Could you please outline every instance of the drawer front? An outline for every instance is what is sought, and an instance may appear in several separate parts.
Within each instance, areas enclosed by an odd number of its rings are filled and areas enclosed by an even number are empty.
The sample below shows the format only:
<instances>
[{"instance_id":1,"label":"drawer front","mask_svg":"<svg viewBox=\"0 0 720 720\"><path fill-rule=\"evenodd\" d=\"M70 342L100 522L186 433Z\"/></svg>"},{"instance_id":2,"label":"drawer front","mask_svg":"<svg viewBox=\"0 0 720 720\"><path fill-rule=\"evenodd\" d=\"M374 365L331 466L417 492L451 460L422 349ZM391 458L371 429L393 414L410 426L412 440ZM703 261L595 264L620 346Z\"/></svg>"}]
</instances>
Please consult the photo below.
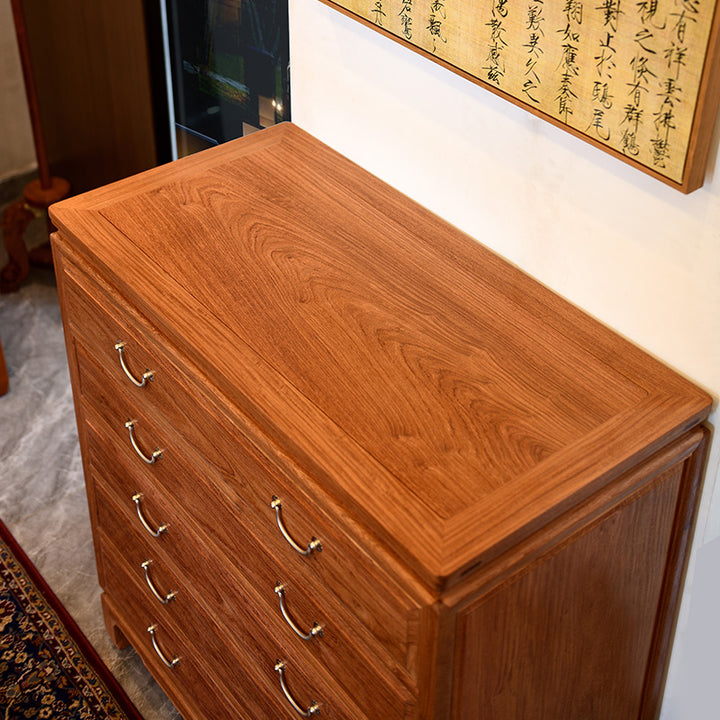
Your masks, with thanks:
<instances>
[{"instance_id":1,"label":"drawer front","mask_svg":"<svg viewBox=\"0 0 720 720\"><path fill-rule=\"evenodd\" d=\"M88 405L95 409L117 434L120 443L127 446L131 442L124 423L129 419L137 420L133 436L148 459L157 446L167 454L192 452L194 466L203 468L202 474L213 479L222 490L210 506L208 498L198 498L197 512L210 517L240 517L257 542L282 563L282 574L296 578L297 583L334 596L334 602L365 626L370 642L378 644L397 674L412 682L412 675L408 671L408 658L413 655L408 639L408 626L414 622L420 604L382 573L362 549L338 533L293 491L287 478L270 469L237 432L232 433L213 415L205 410L197 392L188 390L189 382L176 380L178 371L164 358L159 350L137 352L139 368L151 367L156 378L140 391L118 376L119 360L111 353L102 360L95 347L82 340L76 344L81 394ZM83 324L96 317L94 335L105 329L104 347L112 346L118 325L97 306L91 311L92 300L77 287L69 283L76 313L81 299L86 311L80 318ZM276 511L271 506L274 495L282 501L280 515L292 537L305 547L314 536L320 538L323 550L304 557L295 552L283 537L276 523ZM226 530L233 525L217 521L216 529L217 540L234 553L234 536ZM153 470L164 483L177 483L165 470L168 463L164 457ZM178 430L186 442L178 444Z\"/></svg>"},{"instance_id":2,"label":"drawer front","mask_svg":"<svg viewBox=\"0 0 720 720\"><path fill-rule=\"evenodd\" d=\"M232 567L213 546L216 538L212 527L200 526L154 485L146 473L131 472L97 432L90 429L88 434L98 520L104 534L118 547L125 548L128 566L138 579L148 583L143 564L148 560L153 561L148 570L149 580L163 598L170 592L179 593L168 604L169 611L181 605L183 600L178 589L184 582L197 591L209 610L227 625L236 624L238 617L248 613L252 618L242 626L260 628L268 632L293 660L303 664L312 663L340 683L363 708L379 705L401 718L406 707L413 704L413 696L404 685L385 672L385 664L363 647L352 627L320 598L307 594L301 584L278 576L275 562L246 532L236 519L232 524L236 562ZM322 627L322 635L305 640L298 637L283 616L279 594L274 592L279 580L286 586L283 601L287 617L307 635L315 622ZM190 487L202 489L204 483L190 472L179 473ZM166 525L167 529L154 538L144 526L140 515L152 531ZM132 500L139 491L143 499ZM146 594L153 597L148 586Z\"/></svg>"},{"instance_id":3,"label":"drawer front","mask_svg":"<svg viewBox=\"0 0 720 720\"><path fill-rule=\"evenodd\" d=\"M187 701L199 708L193 720L252 718L282 717L279 706L257 687L254 678L246 673L246 664L229 653L219 640L210 621L195 608L186 606L183 610L172 614L147 599L134 577L126 572L122 561L118 560L119 549L105 543L101 548L104 563L107 568L107 586L105 590L105 600L110 606L123 632L171 699L176 700L181 707ZM171 662L177 658L178 662L171 667L166 666L165 661ZM155 643L147 629L153 626ZM235 690L238 686L242 687L242 693Z\"/></svg>"},{"instance_id":4,"label":"drawer front","mask_svg":"<svg viewBox=\"0 0 720 720\"><path fill-rule=\"evenodd\" d=\"M305 697L317 702L324 717L351 720L391 717L404 719L406 708L388 700L377 683L370 683L368 698L357 698L342 690L320 670L316 662L299 652L290 652L277 637L273 623L252 613L253 601L243 594L242 588L236 586L231 590L218 578L217 587L197 586L182 575L162 553L154 553L152 583L173 589L176 597L163 605L148 589L143 573L137 571L147 553L145 542L133 534L119 533L109 522L102 541L107 569L107 589L110 597L119 597L119 593L132 594L143 606L148 622L155 623L182 647L190 648L194 657L203 657L207 671L237 703L247 700L248 686L258 686L278 705L275 714L292 714L283 694L275 664L280 659L284 662L299 698ZM100 491L97 498L104 501L104 519L116 512L112 502ZM222 602L209 608L197 598L211 599L220 594ZM212 561L203 552L193 553L197 565ZM358 655L348 646L348 662L358 662ZM171 649L177 647L168 641L168 652L181 652ZM117 545L110 536L112 532L123 545Z\"/></svg>"}]
</instances>

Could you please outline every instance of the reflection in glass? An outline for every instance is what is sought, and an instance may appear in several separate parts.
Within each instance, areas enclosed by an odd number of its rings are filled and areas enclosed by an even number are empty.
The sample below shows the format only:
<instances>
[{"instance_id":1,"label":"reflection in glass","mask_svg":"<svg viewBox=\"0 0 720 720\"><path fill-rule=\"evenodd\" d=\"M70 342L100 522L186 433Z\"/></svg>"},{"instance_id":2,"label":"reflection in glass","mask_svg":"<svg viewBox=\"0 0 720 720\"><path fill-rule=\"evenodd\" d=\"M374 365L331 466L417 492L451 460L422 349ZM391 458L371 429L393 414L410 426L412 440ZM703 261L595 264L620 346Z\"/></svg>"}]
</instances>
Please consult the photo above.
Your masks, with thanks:
<instances>
[{"instance_id":1,"label":"reflection in glass","mask_svg":"<svg viewBox=\"0 0 720 720\"><path fill-rule=\"evenodd\" d=\"M173 101L178 157L227 141L290 118L288 15L287 0L166 0Z\"/></svg>"}]
</instances>

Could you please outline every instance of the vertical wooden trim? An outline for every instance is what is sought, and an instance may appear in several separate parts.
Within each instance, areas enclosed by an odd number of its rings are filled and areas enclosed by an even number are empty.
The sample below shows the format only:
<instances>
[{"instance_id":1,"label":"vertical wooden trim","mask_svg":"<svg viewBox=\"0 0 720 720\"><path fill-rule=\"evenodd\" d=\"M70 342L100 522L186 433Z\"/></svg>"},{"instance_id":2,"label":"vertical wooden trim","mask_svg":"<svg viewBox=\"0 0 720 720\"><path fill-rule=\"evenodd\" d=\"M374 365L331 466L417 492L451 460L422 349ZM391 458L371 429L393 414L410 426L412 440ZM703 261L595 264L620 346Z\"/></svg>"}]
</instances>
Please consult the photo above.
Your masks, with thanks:
<instances>
[{"instance_id":1,"label":"vertical wooden trim","mask_svg":"<svg viewBox=\"0 0 720 720\"><path fill-rule=\"evenodd\" d=\"M682 591L689 560L703 480L703 472L709 444L709 431L703 427L697 429L698 443L694 453L687 459L679 491L677 509L667 557L666 569L655 624L655 631L648 661L639 720L655 720L659 716L679 610Z\"/></svg>"},{"instance_id":2,"label":"vertical wooden trim","mask_svg":"<svg viewBox=\"0 0 720 720\"><path fill-rule=\"evenodd\" d=\"M67 303L65 299L65 275L64 254L62 248L63 242L59 233L55 232L50 237L60 305L69 372L73 391L73 402L80 446L87 501L90 516L98 579L100 586L105 587L105 574L100 547L94 488L94 481L92 475L85 433L86 427L83 417L79 374L76 355L76 347L73 335L70 328L70 321L67 315Z\"/></svg>"},{"instance_id":3,"label":"vertical wooden trim","mask_svg":"<svg viewBox=\"0 0 720 720\"><path fill-rule=\"evenodd\" d=\"M116 648L120 650L127 648L130 644L123 632L112 609L107 602L106 594L104 591L100 596L103 615L103 619L106 630Z\"/></svg>"},{"instance_id":4,"label":"vertical wooden trim","mask_svg":"<svg viewBox=\"0 0 720 720\"><path fill-rule=\"evenodd\" d=\"M689 193L701 187L704 183L715 122L720 104L720 74L717 70L720 59L720 2L715 10L703 72L697 100L694 120L687 152L682 184L680 188L682 192Z\"/></svg>"},{"instance_id":5,"label":"vertical wooden trim","mask_svg":"<svg viewBox=\"0 0 720 720\"><path fill-rule=\"evenodd\" d=\"M70 321L66 309L67 305L65 299L65 277L64 254L62 249L63 241L59 233L55 232L50 236L59 300L61 311L64 336L70 376L73 389L73 399L75 414L81 444L84 448L84 439L83 434L84 424L80 420L81 416L80 385L76 361L74 353L74 340L70 328ZM83 466L87 477L89 468Z\"/></svg>"},{"instance_id":6,"label":"vertical wooden trim","mask_svg":"<svg viewBox=\"0 0 720 720\"><path fill-rule=\"evenodd\" d=\"M420 615L418 633L418 660L417 683L420 694L418 704L417 720L449 720L452 706L452 685L455 648L455 624L457 613L440 602L423 608Z\"/></svg>"}]
</instances>

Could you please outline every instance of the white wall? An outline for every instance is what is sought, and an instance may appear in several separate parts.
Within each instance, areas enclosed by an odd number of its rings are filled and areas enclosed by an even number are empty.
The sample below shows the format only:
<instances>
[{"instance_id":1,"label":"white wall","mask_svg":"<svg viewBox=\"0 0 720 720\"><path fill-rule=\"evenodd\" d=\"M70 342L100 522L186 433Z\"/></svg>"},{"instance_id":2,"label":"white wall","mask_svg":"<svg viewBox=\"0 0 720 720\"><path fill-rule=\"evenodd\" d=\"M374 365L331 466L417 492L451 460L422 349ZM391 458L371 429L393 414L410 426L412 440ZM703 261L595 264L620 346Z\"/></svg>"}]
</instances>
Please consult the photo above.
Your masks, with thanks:
<instances>
[{"instance_id":1,"label":"white wall","mask_svg":"<svg viewBox=\"0 0 720 720\"><path fill-rule=\"evenodd\" d=\"M11 9L10 0L0 0L0 182L10 177L24 173L33 169L36 163L28 110Z\"/></svg>"},{"instance_id":2,"label":"white wall","mask_svg":"<svg viewBox=\"0 0 720 720\"><path fill-rule=\"evenodd\" d=\"M292 115L296 123L463 230L700 384L716 397L720 394L720 167L718 163L719 122L716 127L705 186L686 196L482 89L315 0L290 0ZM692 573L718 567L693 558L666 697L664 720L694 720L701 716L691 713L682 677L702 657L688 628L693 587L705 587ZM713 502L713 489L718 473L720 439L714 438L694 552L720 535L720 491ZM717 625L720 609L705 611L702 622ZM717 425L717 408L710 418Z\"/></svg>"}]
</instances>

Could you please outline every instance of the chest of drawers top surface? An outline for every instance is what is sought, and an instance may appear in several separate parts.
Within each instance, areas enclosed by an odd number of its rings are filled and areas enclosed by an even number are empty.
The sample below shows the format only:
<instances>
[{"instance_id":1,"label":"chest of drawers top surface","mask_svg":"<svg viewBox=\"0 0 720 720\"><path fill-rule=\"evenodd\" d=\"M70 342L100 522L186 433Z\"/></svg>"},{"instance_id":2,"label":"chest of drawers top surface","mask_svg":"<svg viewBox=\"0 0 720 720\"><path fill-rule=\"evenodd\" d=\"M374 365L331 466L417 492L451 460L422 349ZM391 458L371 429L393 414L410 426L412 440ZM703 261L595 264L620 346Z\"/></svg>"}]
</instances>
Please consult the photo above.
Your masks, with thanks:
<instances>
[{"instance_id":1,"label":"chest of drawers top surface","mask_svg":"<svg viewBox=\"0 0 720 720\"><path fill-rule=\"evenodd\" d=\"M364 525L429 583L442 584L493 553L505 538L530 533L680 435L708 415L710 397L469 238L291 124L285 124L55 205L50 212L64 239L100 271L122 299L146 316L168 343L208 380L211 386L300 467L332 505Z\"/></svg>"}]
</instances>

